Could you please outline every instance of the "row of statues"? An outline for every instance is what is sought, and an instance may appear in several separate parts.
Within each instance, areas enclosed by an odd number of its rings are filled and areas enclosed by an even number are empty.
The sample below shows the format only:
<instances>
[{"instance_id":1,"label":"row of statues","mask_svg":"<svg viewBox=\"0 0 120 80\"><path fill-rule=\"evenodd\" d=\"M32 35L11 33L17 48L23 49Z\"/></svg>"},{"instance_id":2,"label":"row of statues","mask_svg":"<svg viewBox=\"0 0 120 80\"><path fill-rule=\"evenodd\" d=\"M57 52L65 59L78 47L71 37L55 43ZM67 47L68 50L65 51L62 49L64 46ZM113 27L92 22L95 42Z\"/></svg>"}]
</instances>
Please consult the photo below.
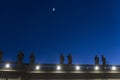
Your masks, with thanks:
<instances>
[{"instance_id":1,"label":"row of statues","mask_svg":"<svg viewBox=\"0 0 120 80\"><path fill-rule=\"evenodd\" d=\"M20 51L17 56L18 61L17 59L18 63L18 64L22 64L23 62L24 55L22 51ZM35 62L35 58L34 53L31 53L30 57L29 55L30 60L30 64L34 64Z\"/></svg>"},{"instance_id":2,"label":"row of statues","mask_svg":"<svg viewBox=\"0 0 120 80\"><path fill-rule=\"evenodd\" d=\"M72 57L70 53L67 57L68 63L68 64L72 64ZM65 59L63 54L61 54L60 57L60 64L64 64L64 59Z\"/></svg>"},{"instance_id":3,"label":"row of statues","mask_svg":"<svg viewBox=\"0 0 120 80\"><path fill-rule=\"evenodd\" d=\"M21 51L20 50L17 56L17 62L18 64L22 64L23 63L24 53ZM35 64L35 58L34 53L31 53L30 57L29 55L30 63L31 64ZM72 64L72 57L70 53L67 57L66 55L68 63L66 64ZM60 54L60 64L64 64L65 58L63 54ZM94 58L95 65L99 65L99 61L100 63L99 58L97 55L96 55ZM101 58L102 62L102 65L106 65L106 59L103 54ZM0 63L2 60L3 56L3 52L1 50L0 52Z\"/></svg>"},{"instance_id":4,"label":"row of statues","mask_svg":"<svg viewBox=\"0 0 120 80\"><path fill-rule=\"evenodd\" d=\"M68 63L68 64L72 64L72 57L70 53L67 57ZM94 58L95 65L99 65L99 57L96 55ZM64 55L62 53L60 56L60 64L64 64ZM106 65L106 57L105 59L104 55L102 55L102 65Z\"/></svg>"},{"instance_id":5,"label":"row of statues","mask_svg":"<svg viewBox=\"0 0 120 80\"><path fill-rule=\"evenodd\" d=\"M94 57L95 65L99 65L99 57L97 55ZM102 61L102 65L106 65L106 58L104 56L103 54L101 59Z\"/></svg>"},{"instance_id":6,"label":"row of statues","mask_svg":"<svg viewBox=\"0 0 120 80\"><path fill-rule=\"evenodd\" d=\"M68 64L72 64L72 57L70 53L67 57L68 63ZM65 59L63 54L61 54L60 57L60 64L64 64L64 61Z\"/></svg>"},{"instance_id":7,"label":"row of statues","mask_svg":"<svg viewBox=\"0 0 120 80\"><path fill-rule=\"evenodd\" d=\"M20 50L17 56L17 62L18 64L22 64L23 63L24 53L21 51ZM29 57L30 59L30 64L34 64L35 62L35 57L33 52ZM2 50L1 52L0 50L0 62L2 62L3 54Z\"/></svg>"}]
</instances>

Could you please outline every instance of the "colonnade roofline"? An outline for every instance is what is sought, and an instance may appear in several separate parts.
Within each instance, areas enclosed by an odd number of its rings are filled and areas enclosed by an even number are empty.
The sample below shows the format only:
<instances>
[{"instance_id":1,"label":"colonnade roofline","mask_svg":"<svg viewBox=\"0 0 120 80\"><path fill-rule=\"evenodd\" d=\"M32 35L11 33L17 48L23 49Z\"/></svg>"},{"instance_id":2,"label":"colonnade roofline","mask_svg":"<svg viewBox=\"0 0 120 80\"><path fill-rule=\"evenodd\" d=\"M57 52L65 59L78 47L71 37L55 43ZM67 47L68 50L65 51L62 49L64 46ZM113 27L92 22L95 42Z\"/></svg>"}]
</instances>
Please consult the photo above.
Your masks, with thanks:
<instances>
[{"instance_id":1,"label":"colonnade roofline","mask_svg":"<svg viewBox=\"0 0 120 80\"><path fill-rule=\"evenodd\" d=\"M1 62L0 65L0 69L5 69L10 70L8 69L18 70L33 71L97 71L95 70L104 71L102 70L106 71L110 71L113 70L120 71L120 65L102 65L88 64L32 64L24 63L20 64L22 63L10 62Z\"/></svg>"},{"instance_id":2,"label":"colonnade roofline","mask_svg":"<svg viewBox=\"0 0 120 80\"><path fill-rule=\"evenodd\" d=\"M120 65L103 65L87 64L33 64L23 63L11 62L7 63L9 62L1 62L0 65L0 78L19 78L20 76L24 78L24 80L29 80L25 78L36 79L65 79L63 78L68 79L87 79L85 80L90 79L104 79L102 78L109 79L120 79Z\"/></svg>"},{"instance_id":3,"label":"colonnade roofline","mask_svg":"<svg viewBox=\"0 0 120 80\"><path fill-rule=\"evenodd\" d=\"M57 64L53 63L37 63L33 64L25 63L20 64L23 65L40 65L51 66L49 65L54 66L58 65L65 66L74 66L78 65L83 66L95 66L95 64L61 64L55 63ZM18 63L17 62L5 61L4 62L0 62L0 64L4 64L9 63L14 65L15 63L17 66ZM115 66L120 66L120 64L108 64L104 66L112 66L114 65ZM99 66L103 66L102 64L97 65Z\"/></svg>"}]
</instances>

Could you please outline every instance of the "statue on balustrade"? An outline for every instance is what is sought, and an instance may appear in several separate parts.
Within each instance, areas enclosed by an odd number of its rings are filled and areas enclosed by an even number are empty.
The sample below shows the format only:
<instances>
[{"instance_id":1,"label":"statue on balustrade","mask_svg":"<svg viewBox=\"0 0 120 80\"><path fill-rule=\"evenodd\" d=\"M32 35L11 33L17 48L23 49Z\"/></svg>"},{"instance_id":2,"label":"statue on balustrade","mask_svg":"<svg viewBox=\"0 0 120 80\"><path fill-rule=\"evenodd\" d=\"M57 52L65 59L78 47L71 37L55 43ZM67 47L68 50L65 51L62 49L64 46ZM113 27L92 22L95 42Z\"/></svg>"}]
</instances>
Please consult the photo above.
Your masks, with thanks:
<instances>
[{"instance_id":1,"label":"statue on balustrade","mask_svg":"<svg viewBox=\"0 0 120 80\"><path fill-rule=\"evenodd\" d=\"M94 59L95 61L95 65L99 65L99 57L96 55Z\"/></svg>"},{"instance_id":2,"label":"statue on balustrade","mask_svg":"<svg viewBox=\"0 0 120 80\"><path fill-rule=\"evenodd\" d=\"M20 51L17 57L18 57L18 63L20 64L24 63L23 62L24 55L22 51Z\"/></svg>"},{"instance_id":3,"label":"statue on balustrade","mask_svg":"<svg viewBox=\"0 0 120 80\"><path fill-rule=\"evenodd\" d=\"M30 58L30 64L35 64L35 58L34 53L32 53L29 58Z\"/></svg>"},{"instance_id":4,"label":"statue on balustrade","mask_svg":"<svg viewBox=\"0 0 120 80\"><path fill-rule=\"evenodd\" d=\"M70 53L67 57L68 63L68 64L72 64L72 57Z\"/></svg>"},{"instance_id":5,"label":"statue on balustrade","mask_svg":"<svg viewBox=\"0 0 120 80\"><path fill-rule=\"evenodd\" d=\"M0 63L2 61L3 55L3 53L0 49Z\"/></svg>"},{"instance_id":6,"label":"statue on balustrade","mask_svg":"<svg viewBox=\"0 0 120 80\"><path fill-rule=\"evenodd\" d=\"M102 55L102 65L105 66L106 64L106 57L105 59L104 55Z\"/></svg>"},{"instance_id":7,"label":"statue on balustrade","mask_svg":"<svg viewBox=\"0 0 120 80\"><path fill-rule=\"evenodd\" d=\"M64 55L62 53L60 56L60 64L64 64Z\"/></svg>"}]
</instances>

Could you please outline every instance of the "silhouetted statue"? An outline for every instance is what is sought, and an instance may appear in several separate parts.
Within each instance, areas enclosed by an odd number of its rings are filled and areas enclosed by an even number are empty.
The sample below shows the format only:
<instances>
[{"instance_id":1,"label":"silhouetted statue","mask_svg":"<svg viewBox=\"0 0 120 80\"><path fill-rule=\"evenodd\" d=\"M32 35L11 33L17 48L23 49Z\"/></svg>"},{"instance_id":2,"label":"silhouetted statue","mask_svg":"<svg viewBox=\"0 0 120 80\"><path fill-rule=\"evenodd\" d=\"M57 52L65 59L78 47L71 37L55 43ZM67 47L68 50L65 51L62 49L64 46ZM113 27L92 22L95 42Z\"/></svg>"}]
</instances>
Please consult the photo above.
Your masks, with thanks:
<instances>
[{"instance_id":1,"label":"silhouetted statue","mask_svg":"<svg viewBox=\"0 0 120 80\"><path fill-rule=\"evenodd\" d=\"M23 62L24 55L22 51L20 51L17 57L18 57L18 63L22 64Z\"/></svg>"},{"instance_id":2,"label":"silhouetted statue","mask_svg":"<svg viewBox=\"0 0 120 80\"><path fill-rule=\"evenodd\" d=\"M106 59L102 54L102 63L104 67L106 64Z\"/></svg>"},{"instance_id":3,"label":"silhouetted statue","mask_svg":"<svg viewBox=\"0 0 120 80\"><path fill-rule=\"evenodd\" d=\"M30 58L30 64L34 64L35 62L35 58L34 53L32 53L29 58Z\"/></svg>"},{"instance_id":4,"label":"silhouetted statue","mask_svg":"<svg viewBox=\"0 0 120 80\"><path fill-rule=\"evenodd\" d=\"M60 56L60 64L64 64L64 55L62 53Z\"/></svg>"},{"instance_id":5,"label":"silhouetted statue","mask_svg":"<svg viewBox=\"0 0 120 80\"><path fill-rule=\"evenodd\" d=\"M72 57L70 53L67 57L68 61L68 64L72 64Z\"/></svg>"},{"instance_id":6,"label":"silhouetted statue","mask_svg":"<svg viewBox=\"0 0 120 80\"><path fill-rule=\"evenodd\" d=\"M96 55L94 59L95 61L95 65L99 65L99 57Z\"/></svg>"},{"instance_id":7,"label":"silhouetted statue","mask_svg":"<svg viewBox=\"0 0 120 80\"><path fill-rule=\"evenodd\" d=\"M2 60L3 56L3 52L1 50L0 52L0 63Z\"/></svg>"}]
</instances>

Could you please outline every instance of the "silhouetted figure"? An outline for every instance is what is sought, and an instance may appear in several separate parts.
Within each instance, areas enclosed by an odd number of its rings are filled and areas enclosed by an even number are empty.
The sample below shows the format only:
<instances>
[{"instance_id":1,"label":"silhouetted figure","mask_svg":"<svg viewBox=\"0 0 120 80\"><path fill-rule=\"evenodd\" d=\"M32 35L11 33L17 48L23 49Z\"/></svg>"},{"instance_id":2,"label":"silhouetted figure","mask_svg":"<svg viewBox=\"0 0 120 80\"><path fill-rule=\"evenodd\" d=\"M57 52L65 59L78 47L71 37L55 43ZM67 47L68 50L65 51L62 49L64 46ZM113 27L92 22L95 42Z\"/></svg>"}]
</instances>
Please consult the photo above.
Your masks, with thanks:
<instances>
[{"instance_id":1,"label":"silhouetted figure","mask_svg":"<svg viewBox=\"0 0 120 80\"><path fill-rule=\"evenodd\" d=\"M64 64L64 55L62 53L60 56L60 64Z\"/></svg>"},{"instance_id":2,"label":"silhouetted figure","mask_svg":"<svg viewBox=\"0 0 120 80\"><path fill-rule=\"evenodd\" d=\"M2 60L3 56L3 52L1 50L0 52L0 63Z\"/></svg>"},{"instance_id":3,"label":"silhouetted figure","mask_svg":"<svg viewBox=\"0 0 120 80\"><path fill-rule=\"evenodd\" d=\"M34 64L35 62L35 58L34 53L32 53L29 58L30 58L30 64Z\"/></svg>"},{"instance_id":4,"label":"silhouetted figure","mask_svg":"<svg viewBox=\"0 0 120 80\"><path fill-rule=\"evenodd\" d=\"M70 53L67 57L68 61L68 64L72 64L72 57Z\"/></svg>"},{"instance_id":5,"label":"silhouetted figure","mask_svg":"<svg viewBox=\"0 0 120 80\"><path fill-rule=\"evenodd\" d=\"M99 57L96 55L94 59L95 61L95 65L99 65Z\"/></svg>"},{"instance_id":6,"label":"silhouetted figure","mask_svg":"<svg viewBox=\"0 0 120 80\"><path fill-rule=\"evenodd\" d=\"M24 55L22 51L20 51L17 57L18 57L18 63L20 64L24 63L23 62Z\"/></svg>"},{"instance_id":7,"label":"silhouetted figure","mask_svg":"<svg viewBox=\"0 0 120 80\"><path fill-rule=\"evenodd\" d=\"M105 66L106 64L106 59L102 54L102 65Z\"/></svg>"}]
</instances>

